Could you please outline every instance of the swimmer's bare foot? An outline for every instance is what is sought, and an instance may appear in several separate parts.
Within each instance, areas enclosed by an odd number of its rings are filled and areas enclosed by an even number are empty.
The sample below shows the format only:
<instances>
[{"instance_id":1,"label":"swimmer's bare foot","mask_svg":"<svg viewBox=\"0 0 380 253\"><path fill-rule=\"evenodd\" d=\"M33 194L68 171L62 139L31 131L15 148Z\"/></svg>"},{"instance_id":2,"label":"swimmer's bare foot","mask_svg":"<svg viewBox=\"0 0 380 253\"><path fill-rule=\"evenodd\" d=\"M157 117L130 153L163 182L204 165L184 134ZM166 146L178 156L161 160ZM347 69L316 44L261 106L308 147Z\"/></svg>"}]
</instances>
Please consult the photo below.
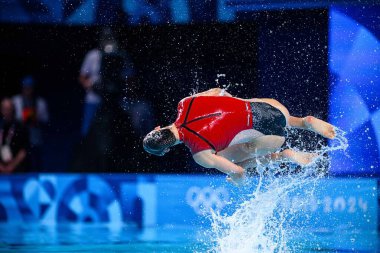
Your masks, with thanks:
<instances>
[{"instance_id":1,"label":"swimmer's bare foot","mask_svg":"<svg viewBox=\"0 0 380 253\"><path fill-rule=\"evenodd\" d=\"M326 138L333 139L336 137L336 134L334 126L326 122L312 116L308 116L304 118L304 123L307 129L308 129L316 133L321 135Z\"/></svg>"},{"instance_id":2,"label":"swimmer's bare foot","mask_svg":"<svg viewBox=\"0 0 380 253\"><path fill-rule=\"evenodd\" d=\"M290 149L287 149L281 152L283 158L287 159L300 165L303 166L307 165L314 161L319 155L316 153L298 152L295 151Z\"/></svg>"}]
</instances>

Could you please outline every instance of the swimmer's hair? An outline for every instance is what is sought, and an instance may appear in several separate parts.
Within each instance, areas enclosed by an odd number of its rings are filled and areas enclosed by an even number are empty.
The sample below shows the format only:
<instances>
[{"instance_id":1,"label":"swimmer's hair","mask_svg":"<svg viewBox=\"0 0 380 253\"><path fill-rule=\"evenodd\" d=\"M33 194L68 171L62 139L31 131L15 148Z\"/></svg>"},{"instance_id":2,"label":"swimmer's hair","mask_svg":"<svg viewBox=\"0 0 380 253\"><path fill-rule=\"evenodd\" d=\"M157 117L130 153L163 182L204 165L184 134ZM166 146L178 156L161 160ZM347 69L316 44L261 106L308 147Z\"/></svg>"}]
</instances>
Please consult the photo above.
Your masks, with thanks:
<instances>
[{"instance_id":1,"label":"swimmer's hair","mask_svg":"<svg viewBox=\"0 0 380 253\"><path fill-rule=\"evenodd\" d=\"M158 130L154 130L147 134L144 139L143 142L143 146L146 152L159 156L163 156L165 154L165 150L169 148L175 144L176 143L176 139L174 135L170 130L171 129L162 129Z\"/></svg>"}]
</instances>

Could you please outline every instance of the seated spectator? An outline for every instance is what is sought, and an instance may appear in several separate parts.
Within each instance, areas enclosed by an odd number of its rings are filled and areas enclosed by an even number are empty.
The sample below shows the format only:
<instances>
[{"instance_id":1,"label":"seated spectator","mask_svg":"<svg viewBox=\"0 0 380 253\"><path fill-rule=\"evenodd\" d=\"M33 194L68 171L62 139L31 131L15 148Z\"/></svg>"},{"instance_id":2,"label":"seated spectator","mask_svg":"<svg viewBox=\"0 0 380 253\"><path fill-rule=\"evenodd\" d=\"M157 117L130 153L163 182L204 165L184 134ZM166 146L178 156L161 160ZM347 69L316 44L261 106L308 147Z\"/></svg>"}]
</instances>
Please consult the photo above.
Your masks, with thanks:
<instances>
[{"instance_id":1,"label":"seated spectator","mask_svg":"<svg viewBox=\"0 0 380 253\"><path fill-rule=\"evenodd\" d=\"M15 119L14 107L11 99L6 98L1 101L0 135L0 173L25 172L26 170L26 164L25 164L27 153L28 143L28 134L22 124Z\"/></svg>"},{"instance_id":2,"label":"seated spectator","mask_svg":"<svg viewBox=\"0 0 380 253\"><path fill-rule=\"evenodd\" d=\"M42 98L36 95L35 90L35 82L33 76L26 76L22 81L22 93L13 97L13 102L15 109L15 116L18 121L22 122L27 129L29 133L30 152L31 166L31 170L36 171L40 171L42 168L42 157L41 153L43 141L42 132L42 127L48 122L49 118L48 112L47 105L46 101Z\"/></svg>"}]
</instances>

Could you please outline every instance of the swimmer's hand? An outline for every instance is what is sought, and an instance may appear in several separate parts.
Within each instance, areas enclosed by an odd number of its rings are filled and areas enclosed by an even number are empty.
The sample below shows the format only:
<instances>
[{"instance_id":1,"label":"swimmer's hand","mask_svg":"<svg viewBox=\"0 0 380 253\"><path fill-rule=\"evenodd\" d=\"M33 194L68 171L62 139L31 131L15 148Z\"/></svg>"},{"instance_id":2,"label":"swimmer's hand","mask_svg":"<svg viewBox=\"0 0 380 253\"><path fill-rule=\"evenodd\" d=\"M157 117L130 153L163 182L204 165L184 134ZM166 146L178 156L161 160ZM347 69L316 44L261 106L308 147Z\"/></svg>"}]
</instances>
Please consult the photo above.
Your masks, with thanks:
<instances>
[{"instance_id":1,"label":"swimmer's hand","mask_svg":"<svg viewBox=\"0 0 380 253\"><path fill-rule=\"evenodd\" d=\"M236 185L240 185L243 183L245 176L245 171L242 167L237 165L225 158L221 156L217 155L210 149L204 150L193 155L194 161L200 165L206 168L214 168L228 175L228 181Z\"/></svg>"}]
</instances>

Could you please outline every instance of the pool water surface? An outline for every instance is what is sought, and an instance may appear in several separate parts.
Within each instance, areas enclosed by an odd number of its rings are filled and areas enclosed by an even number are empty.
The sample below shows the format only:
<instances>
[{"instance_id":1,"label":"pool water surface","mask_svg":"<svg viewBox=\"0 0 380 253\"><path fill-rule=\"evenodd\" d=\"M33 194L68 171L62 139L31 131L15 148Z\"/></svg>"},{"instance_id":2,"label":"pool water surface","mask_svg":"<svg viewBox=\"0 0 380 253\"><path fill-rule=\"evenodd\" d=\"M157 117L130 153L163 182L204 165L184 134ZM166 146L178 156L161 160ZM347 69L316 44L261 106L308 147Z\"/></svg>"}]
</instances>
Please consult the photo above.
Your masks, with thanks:
<instances>
[{"instance_id":1,"label":"pool water surface","mask_svg":"<svg viewBox=\"0 0 380 253\"><path fill-rule=\"evenodd\" d=\"M42 225L24 224L20 225L14 224L1 224L0 229L0 252L101 252L171 252L175 253L196 252L216 252L208 234L208 228L171 226L140 229L128 226L95 225L87 224ZM290 252L378 252L380 243L377 232L365 231L299 231L292 232L293 236L287 243ZM260 252L260 250L252 250L252 252Z\"/></svg>"}]
</instances>

